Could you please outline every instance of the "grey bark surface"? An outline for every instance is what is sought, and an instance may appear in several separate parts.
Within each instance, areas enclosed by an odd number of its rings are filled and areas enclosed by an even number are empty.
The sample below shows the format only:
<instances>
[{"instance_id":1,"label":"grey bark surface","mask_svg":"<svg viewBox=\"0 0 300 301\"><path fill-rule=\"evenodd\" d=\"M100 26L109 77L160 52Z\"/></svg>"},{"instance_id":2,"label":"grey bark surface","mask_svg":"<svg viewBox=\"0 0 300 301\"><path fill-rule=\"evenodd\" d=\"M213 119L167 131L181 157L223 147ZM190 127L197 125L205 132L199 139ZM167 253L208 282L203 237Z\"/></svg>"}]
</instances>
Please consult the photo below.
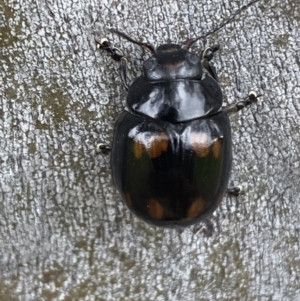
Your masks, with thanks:
<instances>
[{"instance_id":1,"label":"grey bark surface","mask_svg":"<svg viewBox=\"0 0 300 301\"><path fill-rule=\"evenodd\" d=\"M207 236L202 225L180 230L154 228L141 222L126 209L111 182L108 157L96 155L95 144L100 141L111 142L114 120L124 107L126 92L117 73L118 66L106 54L96 51L95 38L106 36L126 53L129 61L129 75L131 80L140 73L141 62L149 56L138 47L107 32L106 28L118 28L136 39L157 45L171 41L178 43L211 30L247 1L214 0L201 3L193 0L175 1L61 1L20 1L5 0L0 2L0 200L0 300L222 300L300 300L299 200L300 86L300 4L294 0L280 0L261 1L247 10L225 28L193 46L193 50L198 53L207 45L221 44L221 50L214 59L224 96L224 104L230 104L254 90L264 94L262 102L231 116L233 136L234 162L230 184L243 186L246 193L236 199L225 197L221 205L211 218L214 228L212 235Z\"/></svg>"}]
</instances>

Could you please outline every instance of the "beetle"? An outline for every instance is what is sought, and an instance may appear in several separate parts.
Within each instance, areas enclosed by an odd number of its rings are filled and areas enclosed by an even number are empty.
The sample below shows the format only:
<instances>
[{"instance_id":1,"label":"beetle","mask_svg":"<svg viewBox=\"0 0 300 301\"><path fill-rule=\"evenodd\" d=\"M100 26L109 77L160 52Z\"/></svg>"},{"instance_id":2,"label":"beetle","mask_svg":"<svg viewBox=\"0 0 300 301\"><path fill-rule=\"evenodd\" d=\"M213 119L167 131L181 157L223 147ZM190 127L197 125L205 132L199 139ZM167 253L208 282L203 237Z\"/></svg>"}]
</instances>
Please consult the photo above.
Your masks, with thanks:
<instances>
[{"instance_id":1,"label":"beetle","mask_svg":"<svg viewBox=\"0 0 300 301\"><path fill-rule=\"evenodd\" d=\"M125 110L120 114L116 120L112 147L103 144L99 146L103 153L111 151L111 160L112 178L125 203L131 211L145 222L163 227L188 226L203 220L215 211L226 192L238 196L242 190L239 186L227 189L232 163L232 152L231 129L228 113L238 111L251 104L257 102L259 95L250 91L248 98L237 102L232 106L222 108L223 98L215 68L210 62L220 46L207 47L200 56L188 49L197 41L209 35L223 27L244 10L258 1L256 0L242 7L216 29L202 36L187 40L183 46L171 43L160 45L155 49L151 44L139 42L117 30L111 29L110 31L150 51L152 56L143 62L143 73L128 86L126 70L127 61L121 50L112 46L106 38L97 43L97 47L108 52L112 59L120 63L120 77L128 92Z\"/></svg>"}]
</instances>

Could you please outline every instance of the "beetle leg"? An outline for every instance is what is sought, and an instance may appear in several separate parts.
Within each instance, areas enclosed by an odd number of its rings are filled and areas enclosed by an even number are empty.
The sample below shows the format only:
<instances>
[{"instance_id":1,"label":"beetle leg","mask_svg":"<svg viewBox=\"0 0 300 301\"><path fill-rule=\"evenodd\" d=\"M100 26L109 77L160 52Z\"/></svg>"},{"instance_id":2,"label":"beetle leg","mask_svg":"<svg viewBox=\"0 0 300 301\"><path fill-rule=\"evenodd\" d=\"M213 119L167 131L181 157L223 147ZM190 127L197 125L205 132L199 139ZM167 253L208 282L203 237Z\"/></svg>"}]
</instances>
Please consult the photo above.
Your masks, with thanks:
<instances>
[{"instance_id":1,"label":"beetle leg","mask_svg":"<svg viewBox=\"0 0 300 301\"><path fill-rule=\"evenodd\" d=\"M110 153L111 149L112 149L110 145L105 144L101 143L97 144L96 147L97 153L106 155L106 154Z\"/></svg>"},{"instance_id":2,"label":"beetle leg","mask_svg":"<svg viewBox=\"0 0 300 301\"><path fill-rule=\"evenodd\" d=\"M211 61L213 59L214 53L218 51L219 49L220 51L220 47L219 45L215 45L211 47L207 47L203 52L202 56L202 60L205 59L207 59L207 61Z\"/></svg>"},{"instance_id":3,"label":"beetle leg","mask_svg":"<svg viewBox=\"0 0 300 301\"><path fill-rule=\"evenodd\" d=\"M120 76L124 86L125 86L126 90L128 90L127 71L126 73L127 67L127 61L122 51L119 49L115 47L111 47L109 41L105 38L104 38L99 41L101 42L96 41L98 50L99 49L102 49L109 53L112 59L118 62L120 62L119 73Z\"/></svg>"},{"instance_id":4,"label":"beetle leg","mask_svg":"<svg viewBox=\"0 0 300 301\"><path fill-rule=\"evenodd\" d=\"M229 196L234 196L236 197L240 195L243 191L241 186L233 186L235 187L228 188L226 192Z\"/></svg>"},{"instance_id":5,"label":"beetle leg","mask_svg":"<svg viewBox=\"0 0 300 301\"><path fill-rule=\"evenodd\" d=\"M214 53L220 49L219 45L214 45L216 46L208 47L203 51L202 58L201 63L202 61L202 65L217 82L219 81L215 67L209 63L213 58L214 57Z\"/></svg>"},{"instance_id":6,"label":"beetle leg","mask_svg":"<svg viewBox=\"0 0 300 301\"><path fill-rule=\"evenodd\" d=\"M100 49L104 50L109 53L113 60L118 61L120 61L124 56L123 52L119 49L115 47L112 47L109 42L108 39L104 38L103 37L100 41L96 41L96 45L98 49Z\"/></svg>"},{"instance_id":7,"label":"beetle leg","mask_svg":"<svg viewBox=\"0 0 300 301\"><path fill-rule=\"evenodd\" d=\"M229 114L237 112L252 104L257 102L259 97L263 95L258 95L256 92L252 91L251 91L248 96L245 100L239 101L233 105L231 105L225 108L224 111Z\"/></svg>"},{"instance_id":8,"label":"beetle leg","mask_svg":"<svg viewBox=\"0 0 300 301\"><path fill-rule=\"evenodd\" d=\"M125 86L125 89L128 90L127 71L126 73L127 69L127 61L125 57L123 57L120 61L119 73L124 86Z\"/></svg>"},{"instance_id":9,"label":"beetle leg","mask_svg":"<svg viewBox=\"0 0 300 301\"><path fill-rule=\"evenodd\" d=\"M214 229L214 224L211 220L212 216L209 216L199 223L195 225L195 226L192 231L193 231L194 235L195 234L202 232L206 237L210 237L213 235Z\"/></svg>"}]
</instances>

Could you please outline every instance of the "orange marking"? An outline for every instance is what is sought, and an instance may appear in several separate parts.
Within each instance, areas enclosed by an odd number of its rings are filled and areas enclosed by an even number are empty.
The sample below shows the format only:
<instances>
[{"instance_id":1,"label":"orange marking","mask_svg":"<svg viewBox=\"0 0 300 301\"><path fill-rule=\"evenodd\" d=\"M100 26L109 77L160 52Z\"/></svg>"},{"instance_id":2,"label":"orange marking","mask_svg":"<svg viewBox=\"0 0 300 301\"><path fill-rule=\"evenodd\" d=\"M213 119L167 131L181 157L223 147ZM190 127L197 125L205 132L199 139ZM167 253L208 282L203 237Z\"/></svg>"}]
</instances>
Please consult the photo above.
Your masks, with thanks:
<instances>
[{"instance_id":1,"label":"orange marking","mask_svg":"<svg viewBox=\"0 0 300 301\"><path fill-rule=\"evenodd\" d=\"M151 217L157 220L161 220L164 216L164 209L162 205L155 199L152 198L148 200L148 206L147 204L149 214Z\"/></svg>"},{"instance_id":2,"label":"orange marking","mask_svg":"<svg viewBox=\"0 0 300 301\"><path fill-rule=\"evenodd\" d=\"M209 153L210 139L208 135L206 133L202 132L201 133L195 132L191 132L189 137L189 141L192 148L197 155L197 156L202 157L206 157Z\"/></svg>"},{"instance_id":3,"label":"orange marking","mask_svg":"<svg viewBox=\"0 0 300 301\"><path fill-rule=\"evenodd\" d=\"M216 138L213 143L211 147L212 148L212 152L214 157L217 158L220 156L221 150L221 140L217 138Z\"/></svg>"},{"instance_id":4,"label":"orange marking","mask_svg":"<svg viewBox=\"0 0 300 301\"><path fill-rule=\"evenodd\" d=\"M154 158L158 157L164 152L167 150L169 144L169 140L167 135L164 133L151 133L150 137L146 137L149 135L144 135L141 137L136 137L135 142L134 140L133 150L135 158L139 159L145 151L147 153L151 159ZM139 139L137 138L146 138L144 139Z\"/></svg>"},{"instance_id":5,"label":"orange marking","mask_svg":"<svg viewBox=\"0 0 300 301\"><path fill-rule=\"evenodd\" d=\"M137 140L138 141L134 141L133 149L134 155L135 158L139 159L142 155L145 150L145 146L143 145L141 141Z\"/></svg>"},{"instance_id":6,"label":"orange marking","mask_svg":"<svg viewBox=\"0 0 300 301\"><path fill-rule=\"evenodd\" d=\"M167 135L164 133L160 133L162 134L151 136L147 150L148 154L149 154L150 158L154 158L158 157L164 152L167 150L169 143L169 141Z\"/></svg>"},{"instance_id":7,"label":"orange marking","mask_svg":"<svg viewBox=\"0 0 300 301\"><path fill-rule=\"evenodd\" d=\"M190 207L188 208L187 213L187 218L190 219L194 219L198 217L204 210L206 206L206 204L205 200L201 198L196 198L198 199L194 200Z\"/></svg>"}]
</instances>

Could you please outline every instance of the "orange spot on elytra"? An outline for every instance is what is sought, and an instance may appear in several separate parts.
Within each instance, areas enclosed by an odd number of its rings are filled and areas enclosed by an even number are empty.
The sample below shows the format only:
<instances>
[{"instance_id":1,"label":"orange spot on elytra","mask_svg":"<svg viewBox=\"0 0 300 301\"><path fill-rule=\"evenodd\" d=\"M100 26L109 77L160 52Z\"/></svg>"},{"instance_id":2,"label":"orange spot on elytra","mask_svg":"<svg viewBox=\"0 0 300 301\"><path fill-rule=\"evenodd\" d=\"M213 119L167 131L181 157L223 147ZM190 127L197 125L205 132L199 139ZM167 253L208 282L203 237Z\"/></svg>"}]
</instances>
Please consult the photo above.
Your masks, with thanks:
<instances>
[{"instance_id":1,"label":"orange spot on elytra","mask_svg":"<svg viewBox=\"0 0 300 301\"><path fill-rule=\"evenodd\" d=\"M137 140L138 141L134 141L133 149L134 155L135 158L139 159L142 155L145 150L145 148L141 141Z\"/></svg>"},{"instance_id":2,"label":"orange spot on elytra","mask_svg":"<svg viewBox=\"0 0 300 301\"><path fill-rule=\"evenodd\" d=\"M152 158L154 158L158 157L164 152L167 150L169 144L169 140L167 135L164 133L151 133L151 135L150 136L144 135L140 137L136 137L134 142L133 149L134 154L135 158L139 159L142 155L142 154L146 152L152 160Z\"/></svg>"},{"instance_id":3,"label":"orange spot on elytra","mask_svg":"<svg viewBox=\"0 0 300 301\"><path fill-rule=\"evenodd\" d=\"M195 199L188 209L187 212L187 218L192 219L197 218L204 210L206 206L206 204L205 200L201 198L196 198L198 199Z\"/></svg>"},{"instance_id":4,"label":"orange spot on elytra","mask_svg":"<svg viewBox=\"0 0 300 301\"><path fill-rule=\"evenodd\" d=\"M202 132L198 133L199 132L191 132L189 137L189 141L192 148L197 155L197 156L202 157L204 157L208 155L209 153L210 139L208 135L206 133Z\"/></svg>"},{"instance_id":5,"label":"orange spot on elytra","mask_svg":"<svg viewBox=\"0 0 300 301\"><path fill-rule=\"evenodd\" d=\"M164 133L160 133L162 134L151 136L149 146L147 149L148 155L149 153L150 158L154 158L158 157L164 152L167 150L169 143L169 141L167 135Z\"/></svg>"},{"instance_id":6,"label":"orange spot on elytra","mask_svg":"<svg viewBox=\"0 0 300 301\"><path fill-rule=\"evenodd\" d=\"M212 148L212 152L214 157L217 158L220 156L221 150L221 140L219 139L215 139L211 147Z\"/></svg>"},{"instance_id":7,"label":"orange spot on elytra","mask_svg":"<svg viewBox=\"0 0 300 301\"><path fill-rule=\"evenodd\" d=\"M152 198L148 200L148 206L147 204L149 215L153 218L159 220L163 218L164 216L164 209L162 205L155 199Z\"/></svg>"}]
</instances>

